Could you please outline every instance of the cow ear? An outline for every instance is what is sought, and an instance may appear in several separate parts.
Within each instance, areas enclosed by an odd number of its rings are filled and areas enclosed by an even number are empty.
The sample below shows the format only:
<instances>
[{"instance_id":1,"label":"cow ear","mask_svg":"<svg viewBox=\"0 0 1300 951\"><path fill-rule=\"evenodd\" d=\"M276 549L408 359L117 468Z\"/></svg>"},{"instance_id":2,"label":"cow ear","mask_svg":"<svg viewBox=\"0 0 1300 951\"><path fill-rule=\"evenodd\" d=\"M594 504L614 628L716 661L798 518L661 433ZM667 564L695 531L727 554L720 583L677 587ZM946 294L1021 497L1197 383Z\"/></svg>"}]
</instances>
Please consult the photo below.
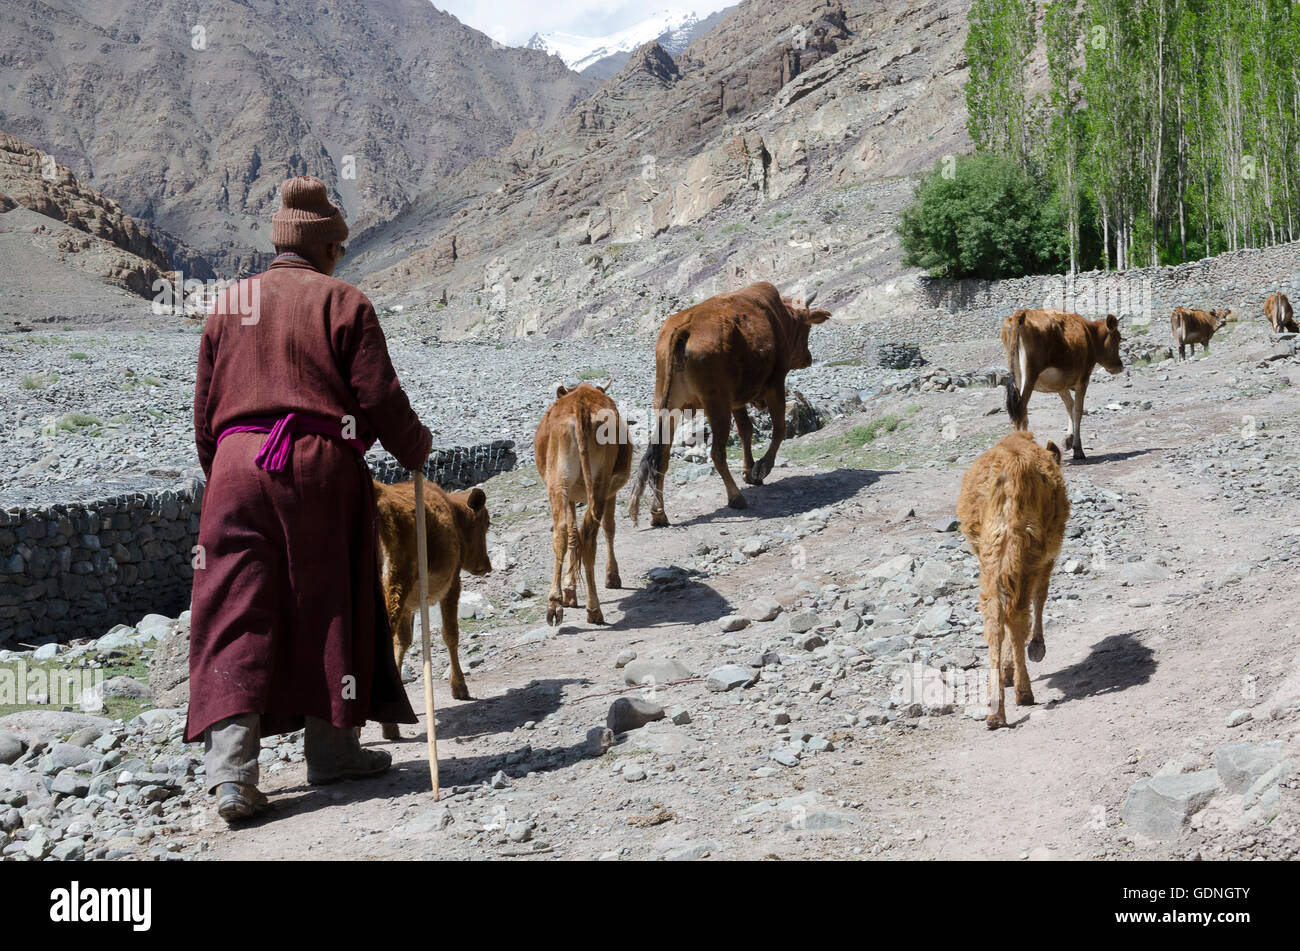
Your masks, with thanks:
<instances>
[{"instance_id":1,"label":"cow ear","mask_svg":"<svg viewBox=\"0 0 1300 951\"><path fill-rule=\"evenodd\" d=\"M815 325L823 323L831 317L831 313L829 311L818 309L809 312L804 319L807 323Z\"/></svg>"},{"instance_id":2,"label":"cow ear","mask_svg":"<svg viewBox=\"0 0 1300 951\"><path fill-rule=\"evenodd\" d=\"M569 392L567 388L562 384L558 384L556 390L556 394L557 398L565 396Z\"/></svg>"},{"instance_id":3,"label":"cow ear","mask_svg":"<svg viewBox=\"0 0 1300 951\"><path fill-rule=\"evenodd\" d=\"M1119 321L1117 317L1112 314L1108 314L1106 320L1106 325L1109 330L1117 330Z\"/></svg>"},{"instance_id":4,"label":"cow ear","mask_svg":"<svg viewBox=\"0 0 1300 951\"><path fill-rule=\"evenodd\" d=\"M1060 449L1054 442L1049 440L1046 444L1046 449L1054 458L1058 465L1062 462L1062 457Z\"/></svg>"},{"instance_id":5,"label":"cow ear","mask_svg":"<svg viewBox=\"0 0 1300 951\"><path fill-rule=\"evenodd\" d=\"M484 508L486 501L486 495L482 489L476 487L469 492L466 500L471 510L477 512Z\"/></svg>"}]
</instances>

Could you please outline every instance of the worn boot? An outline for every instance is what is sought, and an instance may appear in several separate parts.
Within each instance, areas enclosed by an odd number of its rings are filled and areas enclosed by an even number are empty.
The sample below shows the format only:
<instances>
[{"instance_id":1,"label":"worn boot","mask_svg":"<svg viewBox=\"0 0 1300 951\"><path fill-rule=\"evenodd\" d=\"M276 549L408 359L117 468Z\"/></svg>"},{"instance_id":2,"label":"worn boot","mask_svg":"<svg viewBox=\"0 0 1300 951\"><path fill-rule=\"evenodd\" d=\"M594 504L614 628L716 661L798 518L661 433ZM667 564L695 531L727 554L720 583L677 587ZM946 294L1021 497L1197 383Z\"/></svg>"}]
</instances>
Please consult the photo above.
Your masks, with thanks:
<instances>
[{"instance_id":1,"label":"worn boot","mask_svg":"<svg viewBox=\"0 0 1300 951\"><path fill-rule=\"evenodd\" d=\"M217 787L216 792L218 799L217 811L219 816L229 824L233 825L259 816L269 808L269 802L266 796L253 785L234 782L224 782Z\"/></svg>"},{"instance_id":2,"label":"worn boot","mask_svg":"<svg viewBox=\"0 0 1300 951\"><path fill-rule=\"evenodd\" d=\"M310 716L306 719L304 750L308 766L307 778L309 783L319 785L334 783L341 780L366 778L384 773L391 767L391 755L387 752L362 748L355 730L348 728L338 728L326 721Z\"/></svg>"}]
</instances>

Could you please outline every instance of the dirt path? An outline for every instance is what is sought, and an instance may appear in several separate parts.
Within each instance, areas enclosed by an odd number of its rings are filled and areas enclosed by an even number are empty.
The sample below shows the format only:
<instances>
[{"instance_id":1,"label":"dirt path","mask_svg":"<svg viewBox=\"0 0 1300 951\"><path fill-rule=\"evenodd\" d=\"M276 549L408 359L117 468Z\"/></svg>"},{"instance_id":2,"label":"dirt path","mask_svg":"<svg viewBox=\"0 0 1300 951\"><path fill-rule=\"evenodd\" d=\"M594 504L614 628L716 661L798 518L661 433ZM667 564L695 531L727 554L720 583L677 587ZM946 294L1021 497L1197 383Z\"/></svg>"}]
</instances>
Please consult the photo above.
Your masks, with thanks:
<instances>
[{"instance_id":1,"label":"dirt path","mask_svg":"<svg viewBox=\"0 0 1300 951\"><path fill-rule=\"evenodd\" d=\"M862 414L790 444L792 463L778 468L744 513L723 508L720 482L708 473L669 488L669 530L636 529L620 518L617 547L627 590L600 592L608 626L593 627L573 608L557 632L540 626L550 555L549 521L533 471L515 472L487 484L498 546L492 578L466 585L489 599L496 616L469 624L462 644L475 700L454 702L442 681L437 695L443 803L431 803L422 729L389 748L398 767L385 779L320 790L307 786L301 763L269 772L263 785L278 803L273 819L235 833L206 826L189 833L214 858L558 857L575 858L817 857L996 858L1178 857L1233 846L1235 829L1191 829L1168 843L1132 837L1120 817L1131 784L1174 759L1202 769L1215 748L1231 740L1272 738L1284 725L1258 720L1230 729L1224 717L1268 697L1300 649L1290 598L1300 536L1290 492L1299 451L1292 359L1259 366L1271 348L1261 327L1239 326L1204 361L1157 365L1093 382L1083 430L1091 461L1066 467L1073 512L1047 611L1047 658L1031 668L1038 706L1007 709L1013 728L989 733L974 712L906 711L894 688L901 671L920 661L983 679L973 565L959 536L935 528L952 514L960 475L1006 428L998 391L974 390L880 398ZM588 737L625 683L615 661L626 650L645 658L674 658L695 675L769 655L754 686L712 693L700 682L658 687L651 697L690 722L661 721L630 732L604 755L594 755ZM868 446L844 449L845 433L887 413L909 421ZM786 606L775 619L723 634L719 619L750 609L765 596ZM1029 408L1040 439L1058 437L1065 413L1055 397L1037 395ZM872 577L872 569L901 553L914 557L916 574L902 580ZM930 561L953 569L949 589L927 596L921 588ZM823 643L806 649L790 618L813 611ZM806 733L808 749L793 768L775 762L771 752ZM949 603L953 621L926 632L931 610ZM874 657L890 633L910 641L902 652ZM997 363L996 353L967 349L951 359ZM1294 826L1294 799L1286 797L1276 830ZM419 683L411 683L412 704L422 709ZM518 597L520 582L542 596ZM674 462L677 475L702 469ZM365 742L383 744L372 726Z\"/></svg>"}]
</instances>

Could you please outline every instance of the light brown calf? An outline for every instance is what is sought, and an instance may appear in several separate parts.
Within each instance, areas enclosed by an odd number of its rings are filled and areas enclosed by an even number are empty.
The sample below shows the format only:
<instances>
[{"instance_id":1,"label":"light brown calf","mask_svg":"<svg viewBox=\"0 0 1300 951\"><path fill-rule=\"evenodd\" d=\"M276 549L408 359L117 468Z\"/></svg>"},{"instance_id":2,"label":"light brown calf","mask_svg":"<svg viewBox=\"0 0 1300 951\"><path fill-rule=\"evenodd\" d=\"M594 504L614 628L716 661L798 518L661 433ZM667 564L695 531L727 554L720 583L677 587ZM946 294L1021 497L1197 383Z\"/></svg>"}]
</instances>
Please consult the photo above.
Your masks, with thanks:
<instances>
[{"instance_id":1,"label":"light brown calf","mask_svg":"<svg viewBox=\"0 0 1300 951\"><path fill-rule=\"evenodd\" d=\"M585 573L588 623L604 624L595 583L595 563L598 531L603 524L607 545L606 588L621 588L621 580L614 550L616 495L627 481L631 467L632 447L615 402L599 387L584 383L569 391L562 385L557 388L557 400L549 407L538 426L534 446L538 470L547 487L553 521L554 571L548 599L547 622L557 626L563 618L563 606L577 606L576 573L581 568ZM576 514L576 502L587 504L579 531ZM569 569L563 571L567 552Z\"/></svg>"},{"instance_id":2,"label":"light brown calf","mask_svg":"<svg viewBox=\"0 0 1300 951\"><path fill-rule=\"evenodd\" d=\"M711 459L725 486L729 506L740 510L748 506L726 463L726 448L733 418L740 438L744 457L743 479L747 484L760 485L772 469L785 433L785 379L790 370L807 368L813 363L808 343L810 329L831 317L827 310L811 310L807 302L787 300L771 283L758 283L732 293L718 295L667 318L656 343L656 379L650 439L633 484L629 513L635 525L638 521L640 499L647 484L652 487L651 526L669 525L664 508L663 487L675 430L685 413L704 412L712 435ZM752 452L753 425L747 408L751 404L767 409L772 419L772 439L765 455L755 463Z\"/></svg>"},{"instance_id":3,"label":"light brown calf","mask_svg":"<svg viewBox=\"0 0 1300 951\"><path fill-rule=\"evenodd\" d=\"M1171 329L1174 341L1178 348L1178 359L1183 359L1189 355L1194 355L1194 346L1200 343L1207 352L1209 343L1215 332L1226 325L1229 310L1214 310L1208 311L1178 307L1171 312Z\"/></svg>"},{"instance_id":4,"label":"light brown calf","mask_svg":"<svg viewBox=\"0 0 1300 951\"><path fill-rule=\"evenodd\" d=\"M1119 348L1122 340L1114 314L1098 320L1087 320L1077 314L1054 309L1018 311L1003 322L1001 335L1013 380L1008 380L1006 407L1016 430L1028 429L1027 404L1032 391L1058 392L1065 405L1070 420L1064 447L1072 450L1075 461L1084 459L1080 429L1086 391L1094 367L1100 363L1111 375L1123 371Z\"/></svg>"},{"instance_id":5,"label":"light brown calf","mask_svg":"<svg viewBox=\"0 0 1300 951\"><path fill-rule=\"evenodd\" d=\"M487 545L489 519L484 492L479 488L449 494L437 485L426 481L424 497L427 535L428 597L441 604L442 638L449 652L451 671L450 685L453 697L462 700L471 699L459 661L458 605L461 589L460 574L462 569L480 577L492 571ZM419 608L418 571L414 516L415 506L413 482L386 485L376 482L383 594L393 639L393 650L399 672L412 640L413 615ZM384 723L384 739L398 739L400 735L396 724Z\"/></svg>"},{"instance_id":6,"label":"light brown calf","mask_svg":"<svg viewBox=\"0 0 1300 951\"><path fill-rule=\"evenodd\" d=\"M1287 296L1280 292L1274 292L1267 298L1264 308L1264 313L1274 333L1289 332L1300 332L1300 328L1295 321L1292 307Z\"/></svg>"},{"instance_id":7,"label":"light brown calf","mask_svg":"<svg viewBox=\"0 0 1300 951\"><path fill-rule=\"evenodd\" d=\"M990 729L1006 726L1003 687L1014 684L1017 706L1034 704L1025 657L1038 662L1045 656L1042 615L1054 562L1060 550L1070 506L1061 468L1061 453L1052 441L1040 448L1027 430L1010 433L978 458L963 478L957 511L961 526L980 565L980 604L989 651L989 712L985 721ZM1029 616L1031 605L1034 613L1032 639Z\"/></svg>"}]
</instances>

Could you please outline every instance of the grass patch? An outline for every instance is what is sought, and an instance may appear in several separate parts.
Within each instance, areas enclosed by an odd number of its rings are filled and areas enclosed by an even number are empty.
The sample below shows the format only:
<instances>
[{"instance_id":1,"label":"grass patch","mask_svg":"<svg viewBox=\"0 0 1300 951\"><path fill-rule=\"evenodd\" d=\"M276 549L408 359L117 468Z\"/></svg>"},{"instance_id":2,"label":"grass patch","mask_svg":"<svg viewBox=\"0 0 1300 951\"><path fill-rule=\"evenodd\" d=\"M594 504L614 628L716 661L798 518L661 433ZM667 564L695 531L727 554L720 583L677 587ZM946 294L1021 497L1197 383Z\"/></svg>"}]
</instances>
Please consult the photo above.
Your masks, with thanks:
<instances>
[{"instance_id":1,"label":"grass patch","mask_svg":"<svg viewBox=\"0 0 1300 951\"><path fill-rule=\"evenodd\" d=\"M81 352L73 352L68 355L70 359L81 361L87 360L89 358L87 353Z\"/></svg>"},{"instance_id":2,"label":"grass patch","mask_svg":"<svg viewBox=\"0 0 1300 951\"><path fill-rule=\"evenodd\" d=\"M603 379L609 376L608 371L602 367L586 367L579 371L576 378L580 381L587 381L599 379Z\"/></svg>"},{"instance_id":3,"label":"grass patch","mask_svg":"<svg viewBox=\"0 0 1300 951\"><path fill-rule=\"evenodd\" d=\"M19 383L22 390L35 390L44 388L51 381L45 375L37 373L24 375Z\"/></svg>"},{"instance_id":4,"label":"grass patch","mask_svg":"<svg viewBox=\"0 0 1300 951\"><path fill-rule=\"evenodd\" d=\"M76 412L66 414L60 418L56 425L57 430L72 432L89 427L97 427L103 424L100 418L92 414Z\"/></svg>"},{"instance_id":5,"label":"grass patch","mask_svg":"<svg viewBox=\"0 0 1300 951\"><path fill-rule=\"evenodd\" d=\"M29 658L23 662L21 671L18 662L12 661L0 665L0 678L14 685L14 694L25 701L29 683L18 683L18 674L24 672L30 682L34 672L43 674L43 687L52 697L57 679L61 696L66 699L74 692L67 687L87 684L91 679L86 677L87 670L70 668L56 658L46 661L34 661ZM145 651L137 647L126 650L110 652L116 656L107 657L95 666L102 669L103 681L119 676L126 676L143 683L148 683L149 667ZM103 709L93 714L111 719L129 720L151 706L148 701L132 698L106 697ZM0 716L27 710L72 709L80 711L78 703L46 704L23 703L0 703ZM94 658L93 652L85 657Z\"/></svg>"}]
</instances>

